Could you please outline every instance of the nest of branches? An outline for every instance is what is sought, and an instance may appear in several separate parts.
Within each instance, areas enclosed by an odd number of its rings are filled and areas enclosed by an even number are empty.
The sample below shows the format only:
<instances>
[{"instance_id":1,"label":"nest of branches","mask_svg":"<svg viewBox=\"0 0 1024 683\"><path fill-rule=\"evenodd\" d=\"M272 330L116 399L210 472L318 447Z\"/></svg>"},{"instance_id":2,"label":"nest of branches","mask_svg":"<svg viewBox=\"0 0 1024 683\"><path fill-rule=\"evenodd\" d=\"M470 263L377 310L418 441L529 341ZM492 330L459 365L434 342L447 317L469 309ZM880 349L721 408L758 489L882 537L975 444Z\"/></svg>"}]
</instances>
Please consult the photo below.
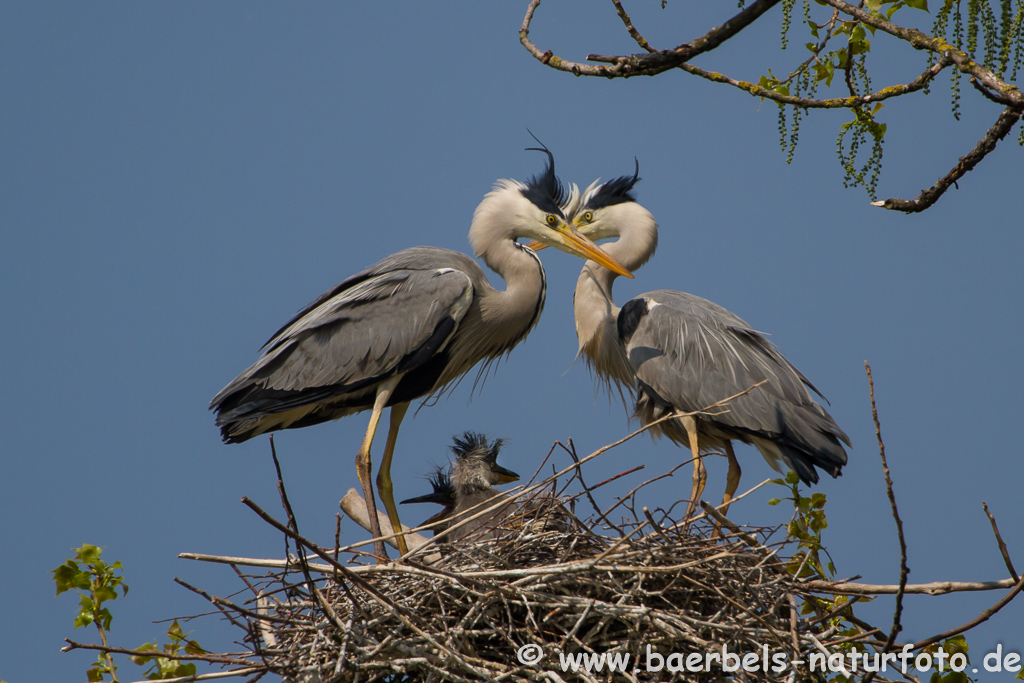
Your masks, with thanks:
<instances>
[{"instance_id":1,"label":"nest of branches","mask_svg":"<svg viewBox=\"0 0 1024 683\"><path fill-rule=\"evenodd\" d=\"M211 597L220 610L246 631L245 641L262 663L261 671L281 674L286 681L409 681L706 680L769 681L826 679L808 672L808 655L842 653L855 644L863 649L878 648L877 629L861 628L852 637L839 615L846 601L818 600L797 577L800 570L778 556L781 542L770 542L777 529L740 529L706 503L703 516L688 524L672 518L672 511L635 510L638 486L607 510L598 509L573 452L575 472L556 493L557 477L520 492L521 511L503 524L498 538L484 542L447 544L434 539L397 563L352 565L338 562L338 548L319 547L300 536L281 486L289 523L276 522L249 500L249 505L290 537L299 552L274 573L260 577L243 575L255 610ZM594 511L584 522L573 511L578 500L588 500ZM575 495L564 492L577 481Z\"/></svg>"},{"instance_id":2,"label":"nest of branches","mask_svg":"<svg viewBox=\"0 0 1024 683\"><path fill-rule=\"evenodd\" d=\"M325 578L315 596L306 582L263 586L264 608L273 620L249 620L250 633L264 642L262 655L268 667L289 677L328 681L420 680L424 681L551 680L547 671L561 671L567 656L578 662L577 676L587 672L580 655L595 657L629 654L626 664L638 680L665 680L671 669L685 666L685 659L666 659L674 654L702 653L685 680L720 680L730 662L706 660L704 653L754 654L756 673L730 672L734 680L785 680L791 675L790 663L836 639L836 629L825 619L798 615L793 597L802 590L786 568L747 532L712 539L709 524L688 531L666 519L648 533L629 534L647 521L631 520L616 534L574 521L558 530L528 522L497 540L449 549L432 565L415 562L371 566ZM619 679L606 662L603 671L592 671L585 677L600 680ZM772 661L787 663L772 673Z\"/></svg>"},{"instance_id":3,"label":"nest of branches","mask_svg":"<svg viewBox=\"0 0 1024 683\"><path fill-rule=\"evenodd\" d=\"M333 547L323 547L300 534L270 439L286 521L277 520L248 498L242 502L284 535L295 552L280 560L180 553L180 558L231 565L245 587L228 600L176 580L213 604L222 616L241 629L244 652L210 653L191 641L183 654L178 647L138 650L70 641L66 649L87 649L148 659L208 662L226 670L171 679L183 682L280 674L287 683L439 681L826 681L838 674L846 681L918 680L896 654L912 656L916 671L932 671L931 654L945 647L950 666L961 672L967 665L965 633L996 614L1024 590L1024 576L1016 573L993 516L983 504L1010 578L995 581L907 583L906 544L879 431L879 453L900 546L900 584L876 585L835 579L820 559L824 496L802 497L794 474L789 479L795 516L786 528L739 528L712 506L700 501L703 514L687 519L674 512L683 502L653 513L638 501L646 486L671 475L686 462L617 496L610 508L599 507L594 491L644 467L640 465L591 487L584 481L584 464L639 434L640 430L581 459L570 441L563 447L573 464L538 484L529 483L493 504L447 522L450 528L483 520L489 540L444 542L445 534L429 539L409 531L411 552L393 564L364 550L373 540L340 547L340 514ZM904 596L981 590L1009 591L969 622L916 642L898 643ZM893 625L884 631L861 620L852 611L858 599L895 595ZM367 529L366 503L352 490L340 504L347 515ZM580 501L591 509L588 514L576 513ZM270 573L254 574L250 568L270 568Z\"/></svg>"}]
</instances>

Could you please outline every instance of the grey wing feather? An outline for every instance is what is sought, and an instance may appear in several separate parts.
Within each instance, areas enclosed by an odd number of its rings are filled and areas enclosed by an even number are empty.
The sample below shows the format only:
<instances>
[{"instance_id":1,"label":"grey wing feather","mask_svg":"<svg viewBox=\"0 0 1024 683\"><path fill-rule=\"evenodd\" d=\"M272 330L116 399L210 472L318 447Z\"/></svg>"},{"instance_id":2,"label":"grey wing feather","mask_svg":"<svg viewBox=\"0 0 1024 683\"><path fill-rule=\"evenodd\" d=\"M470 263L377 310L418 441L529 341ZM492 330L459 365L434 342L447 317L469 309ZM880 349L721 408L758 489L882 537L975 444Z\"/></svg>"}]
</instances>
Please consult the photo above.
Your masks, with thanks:
<instances>
[{"instance_id":1,"label":"grey wing feather","mask_svg":"<svg viewBox=\"0 0 1024 683\"><path fill-rule=\"evenodd\" d=\"M268 341L264 355L218 394L210 404L215 408L232 394L249 388L268 391L274 395L274 412L361 388L394 374L411 370L445 345L467 309L474 292L470 276L452 267L457 260L442 257L458 254L439 249L417 248L398 253L333 288L302 311ZM239 417L230 409L218 415L219 424Z\"/></svg>"},{"instance_id":2,"label":"grey wing feather","mask_svg":"<svg viewBox=\"0 0 1024 683\"><path fill-rule=\"evenodd\" d=\"M639 381L666 403L686 412L701 410L762 382L758 387L730 401L727 411L712 417L713 422L740 432L790 442L800 450L827 451L845 463L845 454L834 439L849 444L849 440L824 409L812 399L807 389L817 390L766 338L729 311L705 299L681 292L660 290L642 295L648 302L648 313L641 319L627 345L627 351Z\"/></svg>"}]
</instances>

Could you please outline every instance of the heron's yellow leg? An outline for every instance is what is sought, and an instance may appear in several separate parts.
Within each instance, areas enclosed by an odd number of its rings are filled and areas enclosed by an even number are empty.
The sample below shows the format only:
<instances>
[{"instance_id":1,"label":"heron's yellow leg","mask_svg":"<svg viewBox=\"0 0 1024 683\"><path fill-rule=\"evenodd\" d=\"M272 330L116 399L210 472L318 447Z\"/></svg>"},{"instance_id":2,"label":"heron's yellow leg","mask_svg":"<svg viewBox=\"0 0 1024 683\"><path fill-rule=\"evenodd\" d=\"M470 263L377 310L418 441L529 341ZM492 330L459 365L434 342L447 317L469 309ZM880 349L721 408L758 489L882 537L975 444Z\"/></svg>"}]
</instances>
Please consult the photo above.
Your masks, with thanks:
<instances>
[{"instance_id":1,"label":"heron's yellow leg","mask_svg":"<svg viewBox=\"0 0 1024 683\"><path fill-rule=\"evenodd\" d=\"M696 420L691 416L683 417L682 421L686 429L693 459L694 469L690 499L684 519L688 521L695 515L706 481L706 469L700 455Z\"/></svg>"},{"instance_id":2,"label":"heron's yellow leg","mask_svg":"<svg viewBox=\"0 0 1024 683\"><path fill-rule=\"evenodd\" d=\"M379 538L381 533L374 494L370 479L372 468L370 453L373 440L383 411L392 392L400 378L396 377L381 384L378 388L367 431L356 457L356 467L366 505L370 527L370 532L374 538ZM378 557L378 563L384 563L388 557L383 541L377 540L374 545L375 553Z\"/></svg>"},{"instance_id":3,"label":"heron's yellow leg","mask_svg":"<svg viewBox=\"0 0 1024 683\"><path fill-rule=\"evenodd\" d=\"M731 441L727 441L725 445L725 450L729 465L727 477L727 486L723 498L723 504L721 511L723 515L727 514L734 496L738 488L742 471L733 449Z\"/></svg>"},{"instance_id":4,"label":"heron's yellow leg","mask_svg":"<svg viewBox=\"0 0 1024 683\"><path fill-rule=\"evenodd\" d=\"M396 541L400 555L404 555L409 552L393 495L393 488L390 473L391 465L400 425L409 407L409 402L391 406L390 417L390 425L385 447L377 477L377 488L392 526L393 533L397 535Z\"/></svg>"}]
</instances>

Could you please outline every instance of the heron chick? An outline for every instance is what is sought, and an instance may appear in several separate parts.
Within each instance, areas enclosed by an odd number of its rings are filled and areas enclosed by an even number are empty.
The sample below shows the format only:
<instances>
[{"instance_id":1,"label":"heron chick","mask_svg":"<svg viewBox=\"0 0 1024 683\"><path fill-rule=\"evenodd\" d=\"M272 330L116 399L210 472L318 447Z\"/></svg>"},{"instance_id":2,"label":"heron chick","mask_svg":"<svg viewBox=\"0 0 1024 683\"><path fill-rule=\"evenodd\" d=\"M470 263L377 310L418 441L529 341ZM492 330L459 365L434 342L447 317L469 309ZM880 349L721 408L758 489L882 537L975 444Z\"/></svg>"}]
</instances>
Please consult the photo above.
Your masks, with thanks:
<instances>
[{"instance_id":1,"label":"heron chick","mask_svg":"<svg viewBox=\"0 0 1024 683\"><path fill-rule=\"evenodd\" d=\"M441 466L436 467L427 477L432 489L432 493L404 500L399 504L434 503L441 505L442 509L419 525L432 527L435 535L448 529L451 516L456 506L458 496L451 474L453 466L449 465L447 470ZM497 464L497 456L504 441L499 439L488 445L483 435L466 432L461 439L455 437L455 445L452 449L456 454L467 451L478 451L482 453L484 466L479 465L481 461L475 462L475 467L484 470L483 475L489 485L509 483L519 480L519 475ZM470 474L465 472L459 474L457 464L454 468L460 477L467 478Z\"/></svg>"},{"instance_id":2,"label":"heron chick","mask_svg":"<svg viewBox=\"0 0 1024 683\"><path fill-rule=\"evenodd\" d=\"M455 543L465 540L476 541L491 540L498 537L503 522L518 513L518 507L510 496L493 488L492 484L518 481L518 475L497 465L496 458L505 440L499 439L489 442L483 434L467 432L460 438L456 436L451 449L455 457L450 470L451 484L455 494L455 502L449 518L448 542Z\"/></svg>"},{"instance_id":3,"label":"heron chick","mask_svg":"<svg viewBox=\"0 0 1024 683\"><path fill-rule=\"evenodd\" d=\"M430 528L435 536L444 531L448 528L448 522L456 501L456 494L448 472L444 467L438 466L426 477L432 489L432 493L400 501L400 504L427 503L437 503L442 509L422 522L417 526Z\"/></svg>"}]
</instances>

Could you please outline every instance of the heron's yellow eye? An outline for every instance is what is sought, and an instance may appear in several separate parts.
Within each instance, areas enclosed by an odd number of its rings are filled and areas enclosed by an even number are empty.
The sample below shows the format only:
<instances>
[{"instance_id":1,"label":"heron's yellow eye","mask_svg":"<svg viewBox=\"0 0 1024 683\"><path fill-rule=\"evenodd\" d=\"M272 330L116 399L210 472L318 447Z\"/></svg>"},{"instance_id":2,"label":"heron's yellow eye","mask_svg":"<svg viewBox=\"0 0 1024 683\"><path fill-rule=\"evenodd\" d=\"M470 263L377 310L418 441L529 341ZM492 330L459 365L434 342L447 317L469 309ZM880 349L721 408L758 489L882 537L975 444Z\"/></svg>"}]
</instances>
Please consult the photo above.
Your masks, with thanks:
<instances>
[{"instance_id":1,"label":"heron's yellow eye","mask_svg":"<svg viewBox=\"0 0 1024 683\"><path fill-rule=\"evenodd\" d=\"M557 218L553 215L549 214L546 219L547 224L551 226L554 226L558 223Z\"/></svg>"},{"instance_id":2,"label":"heron's yellow eye","mask_svg":"<svg viewBox=\"0 0 1024 683\"><path fill-rule=\"evenodd\" d=\"M589 211L588 211L583 214L583 219L587 222L592 222L593 220L593 213Z\"/></svg>"}]
</instances>

